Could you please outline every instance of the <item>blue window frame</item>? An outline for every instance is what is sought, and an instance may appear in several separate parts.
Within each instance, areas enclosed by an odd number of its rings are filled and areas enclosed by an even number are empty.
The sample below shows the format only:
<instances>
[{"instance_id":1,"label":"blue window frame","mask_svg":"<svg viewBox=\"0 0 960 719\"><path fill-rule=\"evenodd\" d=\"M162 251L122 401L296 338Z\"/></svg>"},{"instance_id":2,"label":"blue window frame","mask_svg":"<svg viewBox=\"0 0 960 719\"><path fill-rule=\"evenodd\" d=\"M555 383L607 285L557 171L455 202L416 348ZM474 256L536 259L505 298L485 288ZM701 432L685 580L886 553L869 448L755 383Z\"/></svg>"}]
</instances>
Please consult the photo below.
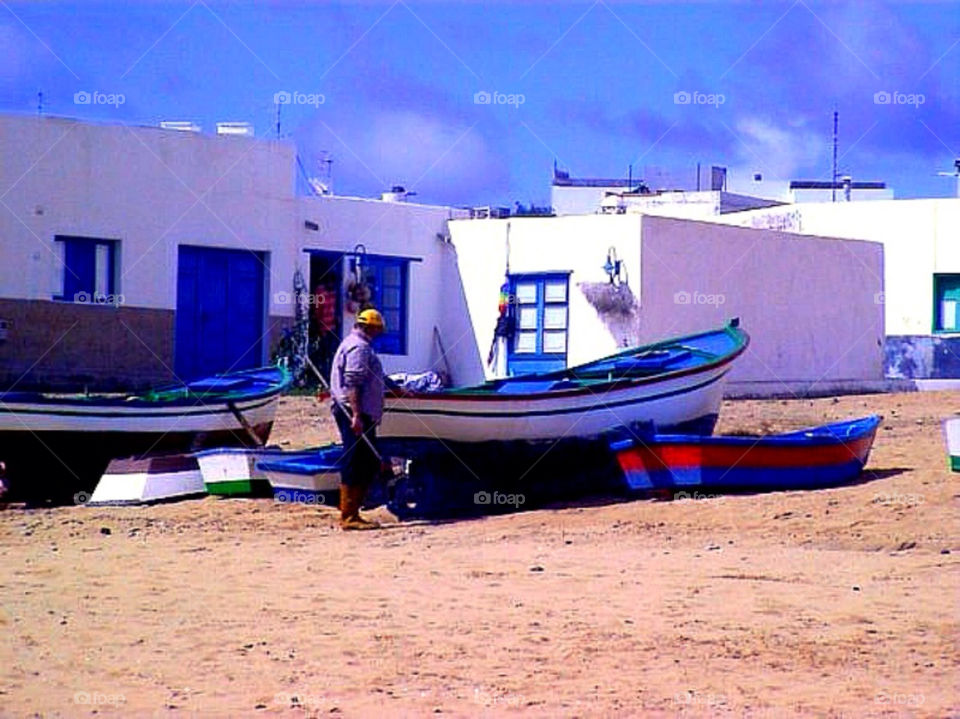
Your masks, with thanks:
<instances>
[{"instance_id":1,"label":"blue window frame","mask_svg":"<svg viewBox=\"0 0 960 719\"><path fill-rule=\"evenodd\" d=\"M63 270L60 291L54 298L58 300L83 303L101 303L109 296L117 296L116 260L118 241L94 238L67 236L59 236L55 236L55 249L60 259Z\"/></svg>"},{"instance_id":2,"label":"blue window frame","mask_svg":"<svg viewBox=\"0 0 960 719\"><path fill-rule=\"evenodd\" d=\"M407 353L407 310L409 263L408 259L365 255L361 262L364 281L370 289L370 303L382 313L387 330L374 341L374 349L383 354L403 355ZM351 270L355 272L355 258L351 262Z\"/></svg>"},{"instance_id":3,"label":"blue window frame","mask_svg":"<svg viewBox=\"0 0 960 719\"><path fill-rule=\"evenodd\" d=\"M569 312L569 273L512 274L509 279L515 315L515 334L508 353L508 374L515 375L566 368L567 356Z\"/></svg>"}]
</instances>

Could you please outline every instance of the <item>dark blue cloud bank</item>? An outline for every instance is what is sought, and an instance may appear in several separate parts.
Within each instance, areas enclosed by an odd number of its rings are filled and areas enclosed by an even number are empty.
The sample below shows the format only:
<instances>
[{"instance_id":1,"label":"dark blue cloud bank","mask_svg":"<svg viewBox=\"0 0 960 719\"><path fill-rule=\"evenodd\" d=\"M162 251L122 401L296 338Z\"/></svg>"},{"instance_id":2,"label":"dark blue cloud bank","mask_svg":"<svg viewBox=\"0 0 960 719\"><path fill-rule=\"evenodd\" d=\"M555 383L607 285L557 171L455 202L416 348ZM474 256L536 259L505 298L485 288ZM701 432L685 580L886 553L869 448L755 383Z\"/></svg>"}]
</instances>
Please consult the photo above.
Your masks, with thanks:
<instances>
[{"instance_id":1,"label":"dark blue cloud bank","mask_svg":"<svg viewBox=\"0 0 960 719\"><path fill-rule=\"evenodd\" d=\"M277 93L291 100L281 108L281 134L295 142L308 173L332 157L336 192L371 196L394 184L406 185L424 202L464 205L546 202L553 161L580 176L627 176L654 178L666 185L692 187L697 163L727 165L733 178L830 179L832 114L840 113L840 170L859 179L885 179L902 196L947 196L955 186L936 172L949 169L960 150L960 15L950 3L578 3L302 3L156 2L139 4L85 3L11 3L0 9L0 100L3 111L35 112L41 90L45 112L111 122L153 124L162 120L194 120L209 129L219 120L252 121L259 136L275 136ZM123 97L123 102L76 104L78 91Z\"/></svg>"}]
</instances>

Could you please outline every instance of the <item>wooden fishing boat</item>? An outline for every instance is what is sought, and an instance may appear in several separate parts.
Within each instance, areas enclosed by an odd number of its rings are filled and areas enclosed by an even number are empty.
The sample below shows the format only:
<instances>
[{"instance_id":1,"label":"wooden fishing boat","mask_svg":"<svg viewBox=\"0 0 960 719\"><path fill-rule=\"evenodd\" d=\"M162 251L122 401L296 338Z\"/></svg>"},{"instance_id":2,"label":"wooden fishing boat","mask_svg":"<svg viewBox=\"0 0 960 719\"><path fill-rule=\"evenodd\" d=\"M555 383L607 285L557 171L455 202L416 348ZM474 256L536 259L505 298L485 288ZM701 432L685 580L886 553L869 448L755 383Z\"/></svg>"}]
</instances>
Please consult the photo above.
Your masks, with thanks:
<instances>
[{"instance_id":1,"label":"wooden fishing boat","mask_svg":"<svg viewBox=\"0 0 960 719\"><path fill-rule=\"evenodd\" d=\"M956 472L960 472L960 417L954 417L944 421L944 428L948 451L950 469Z\"/></svg>"},{"instance_id":2,"label":"wooden fishing boat","mask_svg":"<svg viewBox=\"0 0 960 719\"><path fill-rule=\"evenodd\" d=\"M9 392L0 394L0 460L6 463L13 491L26 496L70 496L78 490L89 490L102 475L111 459L160 452L183 452L211 446L252 446L265 443L273 423L280 394L290 385L290 375L283 369L272 367L236 372L160 388L141 395L59 395L39 393Z\"/></svg>"},{"instance_id":3,"label":"wooden fishing boat","mask_svg":"<svg viewBox=\"0 0 960 719\"><path fill-rule=\"evenodd\" d=\"M325 504L339 490L340 480L340 463L343 451L341 445L330 445L313 449L296 452L285 452L283 456L274 456L258 461L257 469L267 476L272 487L274 498L281 502L316 504Z\"/></svg>"},{"instance_id":4,"label":"wooden fishing boat","mask_svg":"<svg viewBox=\"0 0 960 719\"><path fill-rule=\"evenodd\" d=\"M618 441L611 445L630 489L637 490L669 489L674 490L714 489L735 490L772 490L813 488L841 484L857 477L866 463L881 417L872 415L866 417L783 434L764 436L700 436L656 434Z\"/></svg>"},{"instance_id":5,"label":"wooden fishing boat","mask_svg":"<svg viewBox=\"0 0 960 719\"><path fill-rule=\"evenodd\" d=\"M89 506L110 505L143 504L202 496L206 494L198 462L191 454L165 454L112 460L91 496L82 491L75 494L75 502Z\"/></svg>"},{"instance_id":6,"label":"wooden fishing boat","mask_svg":"<svg viewBox=\"0 0 960 719\"><path fill-rule=\"evenodd\" d=\"M492 381L477 386L430 393L407 393L387 396L379 437L388 442L433 441L472 443L496 441L542 441L596 437L621 426L648 425L659 431L710 433L716 421L722 397L724 379L734 360L744 352L750 340L736 320L718 330L685 336L627 350L587 364L549 373L525 375Z\"/></svg>"}]
</instances>

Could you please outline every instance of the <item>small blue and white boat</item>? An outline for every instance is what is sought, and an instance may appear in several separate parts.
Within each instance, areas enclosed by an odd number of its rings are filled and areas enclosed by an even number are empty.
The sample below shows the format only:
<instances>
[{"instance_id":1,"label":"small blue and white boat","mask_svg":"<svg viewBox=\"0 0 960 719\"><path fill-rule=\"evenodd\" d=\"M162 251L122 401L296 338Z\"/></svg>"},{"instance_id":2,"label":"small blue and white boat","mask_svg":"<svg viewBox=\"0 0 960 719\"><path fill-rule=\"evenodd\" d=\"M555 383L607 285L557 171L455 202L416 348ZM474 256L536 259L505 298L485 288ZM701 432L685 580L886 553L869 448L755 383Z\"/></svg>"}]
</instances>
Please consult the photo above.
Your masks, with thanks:
<instances>
[{"instance_id":1,"label":"small blue and white boat","mask_svg":"<svg viewBox=\"0 0 960 719\"><path fill-rule=\"evenodd\" d=\"M256 470L266 476L273 490L274 497L277 501L294 503L321 504L328 504L339 490L341 477L340 466L343 450L342 445L329 445L313 449L294 452L287 452L267 458L257 462Z\"/></svg>"}]
</instances>

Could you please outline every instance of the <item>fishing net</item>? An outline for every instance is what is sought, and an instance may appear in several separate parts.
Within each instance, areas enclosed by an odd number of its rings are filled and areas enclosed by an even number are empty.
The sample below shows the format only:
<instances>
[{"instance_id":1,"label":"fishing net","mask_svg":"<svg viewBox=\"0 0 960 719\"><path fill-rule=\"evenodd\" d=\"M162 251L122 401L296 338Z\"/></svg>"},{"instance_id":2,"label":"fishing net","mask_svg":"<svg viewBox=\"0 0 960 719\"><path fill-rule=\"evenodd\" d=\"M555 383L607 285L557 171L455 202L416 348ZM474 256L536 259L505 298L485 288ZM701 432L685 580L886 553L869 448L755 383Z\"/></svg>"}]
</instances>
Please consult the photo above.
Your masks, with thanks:
<instances>
[{"instance_id":1,"label":"fishing net","mask_svg":"<svg viewBox=\"0 0 960 719\"><path fill-rule=\"evenodd\" d=\"M618 346L627 347L636 345L639 341L639 303L628 285L605 282L582 282L578 285L587 300L594 308L605 325L617 341Z\"/></svg>"}]
</instances>

